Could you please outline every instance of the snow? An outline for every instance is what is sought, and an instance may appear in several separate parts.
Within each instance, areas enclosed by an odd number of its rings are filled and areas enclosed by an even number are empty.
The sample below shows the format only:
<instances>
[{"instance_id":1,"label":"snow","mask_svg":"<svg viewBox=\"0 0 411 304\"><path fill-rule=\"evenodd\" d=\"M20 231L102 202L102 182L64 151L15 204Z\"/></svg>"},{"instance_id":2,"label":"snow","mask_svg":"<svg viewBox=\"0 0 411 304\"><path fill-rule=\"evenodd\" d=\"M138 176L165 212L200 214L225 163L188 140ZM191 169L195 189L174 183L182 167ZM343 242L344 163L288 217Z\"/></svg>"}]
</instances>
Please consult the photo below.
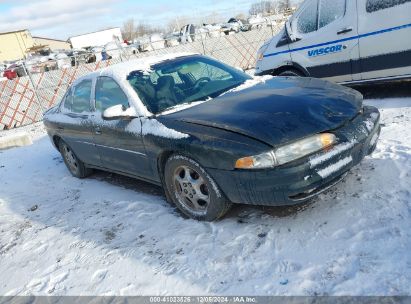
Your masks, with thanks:
<instances>
[{"instance_id":1,"label":"snow","mask_svg":"<svg viewBox=\"0 0 411 304\"><path fill-rule=\"evenodd\" d=\"M337 145L327 152L328 153L320 154L319 156L315 156L310 159L309 164L310 162L310 167L313 168L326 161L339 154L352 148L356 143L355 141L350 141L352 142L348 142Z\"/></svg>"},{"instance_id":2,"label":"snow","mask_svg":"<svg viewBox=\"0 0 411 304\"><path fill-rule=\"evenodd\" d=\"M365 103L378 106L381 112L382 132L375 152L352 170L342 182L321 195L310 204L280 208L237 206L219 222L206 223L182 218L166 201L159 188L144 183L110 174L98 173L86 179L79 180L69 174L59 154L52 146L44 131L38 133L33 145L0 152L0 288L1 295L219 295L410 295L411 277L410 257L411 245L411 132L411 98L401 99L369 100Z\"/></svg>"},{"instance_id":3,"label":"snow","mask_svg":"<svg viewBox=\"0 0 411 304\"><path fill-rule=\"evenodd\" d=\"M246 81L241 85L234 88L222 94L223 95L232 92L236 92L250 88L261 83L264 83L269 80L273 78L274 76L269 75L265 75L263 76L253 76L253 78Z\"/></svg>"},{"instance_id":4,"label":"snow","mask_svg":"<svg viewBox=\"0 0 411 304\"><path fill-rule=\"evenodd\" d=\"M316 172L323 178L325 178L340 170L345 167L353 161L352 157L350 156L348 156L329 166Z\"/></svg>"},{"instance_id":5,"label":"snow","mask_svg":"<svg viewBox=\"0 0 411 304\"><path fill-rule=\"evenodd\" d=\"M154 118L150 118L152 119L147 119L143 120L142 125L142 133L143 135L147 135L149 134L165 138L178 139L186 138L190 136L188 135L167 127Z\"/></svg>"},{"instance_id":6,"label":"snow","mask_svg":"<svg viewBox=\"0 0 411 304\"><path fill-rule=\"evenodd\" d=\"M129 61L113 65L105 68L100 71L100 74L105 76L118 75L124 79L132 72L137 70L142 71L151 72L151 66L160 63L164 61L186 56L193 55L196 53L181 52L183 53L173 53L165 54L160 56L156 56L144 57Z\"/></svg>"},{"instance_id":7,"label":"snow","mask_svg":"<svg viewBox=\"0 0 411 304\"><path fill-rule=\"evenodd\" d=\"M28 133L30 136L32 140L37 140L43 137L44 137L45 132L45 128L43 122L38 122L34 124L12 129L5 131L0 131L0 138L5 137L13 136L17 135L21 133Z\"/></svg>"},{"instance_id":8,"label":"snow","mask_svg":"<svg viewBox=\"0 0 411 304\"><path fill-rule=\"evenodd\" d=\"M188 103L177 105L166 110L162 112L161 113L159 116L166 115L178 112L195 106L203 103L212 99L210 97L209 99L200 101L196 101Z\"/></svg>"}]
</instances>

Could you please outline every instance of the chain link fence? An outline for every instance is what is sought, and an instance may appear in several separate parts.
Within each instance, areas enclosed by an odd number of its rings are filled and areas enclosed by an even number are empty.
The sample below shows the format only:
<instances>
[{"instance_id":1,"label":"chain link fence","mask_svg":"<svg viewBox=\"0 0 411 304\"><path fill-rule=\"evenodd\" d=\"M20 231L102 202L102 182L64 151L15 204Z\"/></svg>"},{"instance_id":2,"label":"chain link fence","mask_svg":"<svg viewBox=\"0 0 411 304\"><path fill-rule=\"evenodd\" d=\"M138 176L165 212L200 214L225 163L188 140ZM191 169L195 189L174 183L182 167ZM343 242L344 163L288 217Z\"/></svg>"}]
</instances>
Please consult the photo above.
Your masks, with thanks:
<instances>
[{"instance_id":1,"label":"chain link fence","mask_svg":"<svg viewBox=\"0 0 411 304\"><path fill-rule=\"evenodd\" d=\"M122 48L115 51L117 55L108 60L88 63L84 59L77 57L66 59L70 64L64 68L39 72L36 66L23 65L25 76L0 82L0 131L30 124L42 120L42 113L60 101L67 89L76 78L105 67L121 62L129 61L138 58L174 53L185 52L199 53L213 57L227 64L247 70L255 67L257 51L264 42L281 30L283 24L270 24L253 30L214 37L203 35L196 36L192 42L181 43L170 47L165 47L168 41L163 41L163 47L150 47L158 49L144 52L140 52L134 48Z\"/></svg>"}]
</instances>

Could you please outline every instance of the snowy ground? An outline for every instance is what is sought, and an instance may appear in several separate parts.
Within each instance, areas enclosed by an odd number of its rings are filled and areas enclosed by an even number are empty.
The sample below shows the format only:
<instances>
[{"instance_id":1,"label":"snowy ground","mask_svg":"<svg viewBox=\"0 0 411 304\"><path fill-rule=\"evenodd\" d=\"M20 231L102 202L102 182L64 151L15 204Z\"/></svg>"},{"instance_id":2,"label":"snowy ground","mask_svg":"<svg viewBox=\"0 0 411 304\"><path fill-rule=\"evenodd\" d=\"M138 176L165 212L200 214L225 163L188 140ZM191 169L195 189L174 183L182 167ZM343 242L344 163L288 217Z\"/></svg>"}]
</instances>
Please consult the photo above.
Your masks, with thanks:
<instances>
[{"instance_id":1,"label":"snowy ground","mask_svg":"<svg viewBox=\"0 0 411 304\"><path fill-rule=\"evenodd\" d=\"M45 136L39 136L33 145L0 152L0 295L159 295L196 294L259 295L411 295L411 131L411 98L396 99L371 100L366 103L380 107L383 126L381 138L376 152L351 171L343 182L308 205L292 208L264 208L237 206L220 222L204 223L181 218L175 210L165 202L160 188L119 176L100 172L83 181L71 177L64 165L60 156Z\"/></svg>"}]
</instances>

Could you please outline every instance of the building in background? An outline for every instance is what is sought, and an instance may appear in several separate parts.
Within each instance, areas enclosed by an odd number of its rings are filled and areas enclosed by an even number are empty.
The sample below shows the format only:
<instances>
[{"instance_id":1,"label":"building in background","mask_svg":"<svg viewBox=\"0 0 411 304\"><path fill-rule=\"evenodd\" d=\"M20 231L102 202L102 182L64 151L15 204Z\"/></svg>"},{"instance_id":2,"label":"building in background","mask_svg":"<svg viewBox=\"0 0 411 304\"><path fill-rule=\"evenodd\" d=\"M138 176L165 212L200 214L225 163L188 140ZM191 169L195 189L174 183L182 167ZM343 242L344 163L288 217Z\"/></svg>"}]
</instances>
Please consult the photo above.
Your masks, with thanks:
<instances>
[{"instance_id":1,"label":"building in background","mask_svg":"<svg viewBox=\"0 0 411 304\"><path fill-rule=\"evenodd\" d=\"M52 51L59 50L69 50L71 49L71 45L66 41L55 39L40 37L33 37L36 45L38 46L42 46L47 47Z\"/></svg>"},{"instance_id":2,"label":"building in background","mask_svg":"<svg viewBox=\"0 0 411 304\"><path fill-rule=\"evenodd\" d=\"M73 49L87 48L92 47L99 46L103 46L111 42L116 41L123 42L122 36L120 28L111 28L109 29L103 30L90 33L71 37L68 39Z\"/></svg>"},{"instance_id":3,"label":"building in background","mask_svg":"<svg viewBox=\"0 0 411 304\"><path fill-rule=\"evenodd\" d=\"M0 33L0 62L8 61L12 61L21 59L26 58L28 50L32 48L36 44L29 30L25 29L11 32Z\"/></svg>"}]
</instances>

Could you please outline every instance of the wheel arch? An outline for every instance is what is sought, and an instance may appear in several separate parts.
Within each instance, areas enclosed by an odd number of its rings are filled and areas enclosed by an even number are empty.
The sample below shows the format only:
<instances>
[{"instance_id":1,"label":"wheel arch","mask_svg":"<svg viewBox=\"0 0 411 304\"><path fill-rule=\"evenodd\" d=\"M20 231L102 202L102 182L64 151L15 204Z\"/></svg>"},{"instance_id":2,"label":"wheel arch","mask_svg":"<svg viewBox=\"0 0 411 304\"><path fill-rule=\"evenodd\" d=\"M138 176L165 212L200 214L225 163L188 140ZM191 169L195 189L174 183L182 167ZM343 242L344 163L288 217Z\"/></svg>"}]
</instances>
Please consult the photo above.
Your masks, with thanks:
<instances>
[{"instance_id":1,"label":"wheel arch","mask_svg":"<svg viewBox=\"0 0 411 304\"><path fill-rule=\"evenodd\" d=\"M292 70L290 71L296 71L301 74L305 77L310 77L308 70L299 64L295 62L286 62L278 67L273 69L269 71L269 74L276 76L286 71Z\"/></svg>"},{"instance_id":2,"label":"wheel arch","mask_svg":"<svg viewBox=\"0 0 411 304\"><path fill-rule=\"evenodd\" d=\"M56 149L59 150L59 144L62 139L59 135L54 135L52 138L52 142Z\"/></svg>"}]
</instances>

